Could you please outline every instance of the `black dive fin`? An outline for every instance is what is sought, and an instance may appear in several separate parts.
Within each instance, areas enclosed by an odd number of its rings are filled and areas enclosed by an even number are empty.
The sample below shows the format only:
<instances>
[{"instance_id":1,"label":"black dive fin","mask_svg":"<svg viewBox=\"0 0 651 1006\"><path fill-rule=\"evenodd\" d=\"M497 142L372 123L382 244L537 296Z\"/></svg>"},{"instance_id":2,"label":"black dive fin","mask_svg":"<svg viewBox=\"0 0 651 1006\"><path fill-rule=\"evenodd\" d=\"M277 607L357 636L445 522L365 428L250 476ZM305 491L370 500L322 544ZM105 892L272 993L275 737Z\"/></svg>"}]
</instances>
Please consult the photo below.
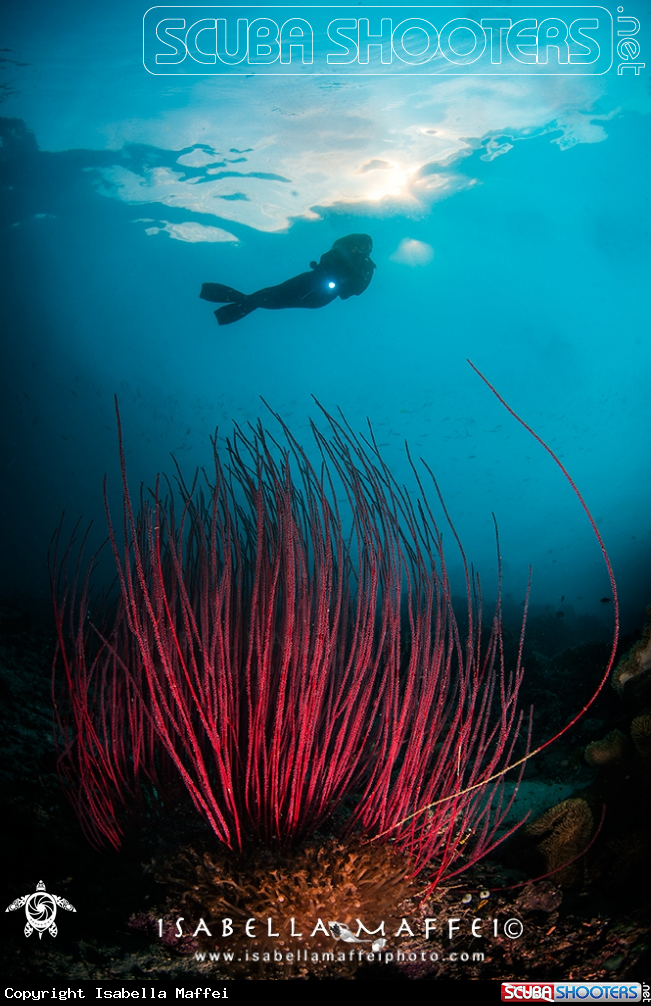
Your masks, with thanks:
<instances>
[{"instance_id":1,"label":"black dive fin","mask_svg":"<svg viewBox=\"0 0 651 1006\"><path fill-rule=\"evenodd\" d=\"M244 303L232 303L218 309L214 312L219 325L227 325L239 320L247 315L256 309L257 305L250 303L250 298L245 298ZM248 299L249 303L245 303Z\"/></svg>"},{"instance_id":2,"label":"black dive fin","mask_svg":"<svg viewBox=\"0 0 651 1006\"><path fill-rule=\"evenodd\" d=\"M246 299L246 295L228 286L216 283L204 283L200 294L200 298L211 302L222 303L230 303L234 302L238 303Z\"/></svg>"}]
</instances>

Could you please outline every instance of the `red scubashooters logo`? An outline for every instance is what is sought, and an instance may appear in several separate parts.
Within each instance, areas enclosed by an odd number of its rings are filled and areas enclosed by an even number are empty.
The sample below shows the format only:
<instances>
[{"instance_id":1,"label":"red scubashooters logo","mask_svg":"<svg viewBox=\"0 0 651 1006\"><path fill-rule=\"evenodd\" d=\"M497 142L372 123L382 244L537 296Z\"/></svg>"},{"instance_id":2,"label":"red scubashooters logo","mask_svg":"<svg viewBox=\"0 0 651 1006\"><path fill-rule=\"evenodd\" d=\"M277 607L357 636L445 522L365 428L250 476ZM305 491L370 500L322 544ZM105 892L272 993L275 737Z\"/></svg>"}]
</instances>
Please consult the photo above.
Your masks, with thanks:
<instances>
[{"instance_id":1,"label":"red scubashooters logo","mask_svg":"<svg viewBox=\"0 0 651 1006\"><path fill-rule=\"evenodd\" d=\"M522 983L502 983L501 988L501 997L502 1001L543 1001L554 1002L554 985L551 983L542 984Z\"/></svg>"},{"instance_id":2,"label":"red scubashooters logo","mask_svg":"<svg viewBox=\"0 0 651 1006\"><path fill-rule=\"evenodd\" d=\"M501 1001L563 1002L574 1003L578 1002L619 1001L637 1002L642 1000L642 988L640 983L596 982L548 982L542 983L520 982L501 982Z\"/></svg>"}]
</instances>

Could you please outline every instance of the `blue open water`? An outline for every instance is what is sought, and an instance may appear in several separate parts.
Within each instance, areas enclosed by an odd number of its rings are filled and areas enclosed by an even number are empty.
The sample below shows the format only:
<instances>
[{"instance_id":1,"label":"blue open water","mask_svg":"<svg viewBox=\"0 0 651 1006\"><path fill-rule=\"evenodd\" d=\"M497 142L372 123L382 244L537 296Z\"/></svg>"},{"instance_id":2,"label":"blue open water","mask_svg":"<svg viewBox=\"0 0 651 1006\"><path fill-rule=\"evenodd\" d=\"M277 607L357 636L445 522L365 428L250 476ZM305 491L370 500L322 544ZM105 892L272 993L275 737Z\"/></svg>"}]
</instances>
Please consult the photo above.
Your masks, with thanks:
<instances>
[{"instance_id":1,"label":"blue open water","mask_svg":"<svg viewBox=\"0 0 651 1006\"><path fill-rule=\"evenodd\" d=\"M649 317L649 71L593 77L155 77L141 66L141 20L146 5L69 2L55 6L32 0L4 14L2 190L4 357L3 372L2 592L46 595L46 546L63 510L105 526L100 488L107 471L113 501L120 495L113 394L119 395L132 483L151 483L157 470L171 470L170 451L187 471L210 462L209 434L263 415L262 395L307 445L315 395L329 411L340 407L355 430L369 419L395 476L408 478L403 440L434 469L468 555L490 585L496 572L492 512L500 524L506 595L520 603L531 563L534 603L589 616L604 630L612 621L607 574L597 545L576 499L549 457L503 410L465 361L469 357L563 460L590 505L614 562L626 625L633 626L651 597L651 351ZM314 311L257 311L231 327L217 328L211 306L198 298L202 282L223 282L250 293L304 271L339 238L355 231L372 235L377 272L364 295ZM644 21L644 4L626 10Z\"/></svg>"}]
</instances>

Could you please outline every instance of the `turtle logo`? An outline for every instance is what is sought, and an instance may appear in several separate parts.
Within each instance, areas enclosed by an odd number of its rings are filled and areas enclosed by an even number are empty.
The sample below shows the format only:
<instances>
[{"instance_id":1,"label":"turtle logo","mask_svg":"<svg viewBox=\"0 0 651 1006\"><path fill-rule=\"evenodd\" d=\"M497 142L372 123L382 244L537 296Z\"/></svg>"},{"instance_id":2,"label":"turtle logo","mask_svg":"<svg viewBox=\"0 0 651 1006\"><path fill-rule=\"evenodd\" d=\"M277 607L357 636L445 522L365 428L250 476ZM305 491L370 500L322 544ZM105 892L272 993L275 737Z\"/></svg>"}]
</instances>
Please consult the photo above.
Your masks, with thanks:
<instances>
[{"instance_id":1,"label":"turtle logo","mask_svg":"<svg viewBox=\"0 0 651 1006\"><path fill-rule=\"evenodd\" d=\"M46 892L45 884L39 880L35 893L19 897L6 908L6 912L12 911L24 906L27 920L25 928L25 936L29 937L36 929L41 940L44 931L48 931L52 937L56 937L58 932L55 920L58 907L69 911L76 912L76 910L66 899Z\"/></svg>"}]
</instances>

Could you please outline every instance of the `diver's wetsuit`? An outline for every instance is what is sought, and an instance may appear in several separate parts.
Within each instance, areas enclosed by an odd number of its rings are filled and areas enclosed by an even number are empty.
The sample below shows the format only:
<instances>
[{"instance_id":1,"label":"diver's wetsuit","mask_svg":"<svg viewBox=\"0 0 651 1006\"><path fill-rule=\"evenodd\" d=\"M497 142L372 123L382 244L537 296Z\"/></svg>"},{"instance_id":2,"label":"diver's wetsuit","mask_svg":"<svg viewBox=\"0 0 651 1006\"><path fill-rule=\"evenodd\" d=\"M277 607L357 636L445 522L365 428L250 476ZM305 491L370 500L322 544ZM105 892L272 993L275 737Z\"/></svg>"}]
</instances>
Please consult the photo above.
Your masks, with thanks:
<instances>
[{"instance_id":1,"label":"diver's wetsuit","mask_svg":"<svg viewBox=\"0 0 651 1006\"><path fill-rule=\"evenodd\" d=\"M200 297L206 300L228 305L214 311L219 325L229 324L260 308L272 309L299 308L315 309L323 307L338 297L344 300L364 292L371 281L375 265L369 257L372 247L372 240L368 235L358 234L338 239L330 250L321 256L319 263L311 262L311 272L303 273L275 286L261 289L249 296L222 284L207 283L203 285Z\"/></svg>"}]
</instances>

